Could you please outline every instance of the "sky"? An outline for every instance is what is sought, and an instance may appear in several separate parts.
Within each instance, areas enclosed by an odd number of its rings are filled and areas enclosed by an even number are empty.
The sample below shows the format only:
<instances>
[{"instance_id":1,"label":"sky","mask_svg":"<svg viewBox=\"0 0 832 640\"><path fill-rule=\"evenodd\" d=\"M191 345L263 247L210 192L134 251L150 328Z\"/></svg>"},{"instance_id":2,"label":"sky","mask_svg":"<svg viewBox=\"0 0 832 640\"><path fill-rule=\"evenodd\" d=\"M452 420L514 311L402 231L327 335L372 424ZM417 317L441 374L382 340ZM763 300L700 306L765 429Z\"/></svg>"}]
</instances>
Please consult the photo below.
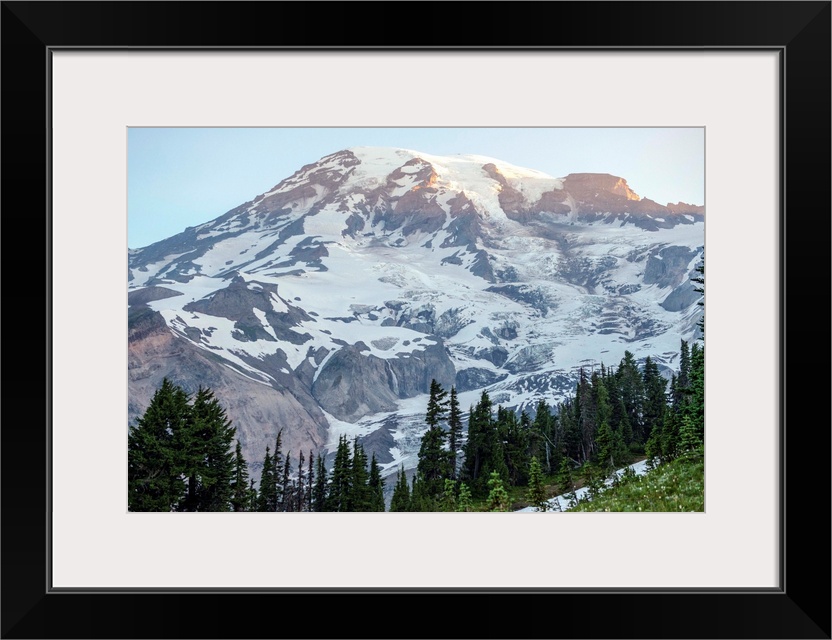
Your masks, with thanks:
<instances>
[{"instance_id":1,"label":"sky","mask_svg":"<svg viewBox=\"0 0 832 640\"><path fill-rule=\"evenodd\" d=\"M302 167L336 151L355 146L379 146L400 147L435 155L471 154L488 156L522 167L539 170L556 177L583 172L612 174L624 178L635 193L663 204L680 201L698 205L705 205L705 137L703 128L377 128L155 128L131 127L128 131L128 247L138 249L215 218L269 190Z\"/></svg>"}]
</instances>

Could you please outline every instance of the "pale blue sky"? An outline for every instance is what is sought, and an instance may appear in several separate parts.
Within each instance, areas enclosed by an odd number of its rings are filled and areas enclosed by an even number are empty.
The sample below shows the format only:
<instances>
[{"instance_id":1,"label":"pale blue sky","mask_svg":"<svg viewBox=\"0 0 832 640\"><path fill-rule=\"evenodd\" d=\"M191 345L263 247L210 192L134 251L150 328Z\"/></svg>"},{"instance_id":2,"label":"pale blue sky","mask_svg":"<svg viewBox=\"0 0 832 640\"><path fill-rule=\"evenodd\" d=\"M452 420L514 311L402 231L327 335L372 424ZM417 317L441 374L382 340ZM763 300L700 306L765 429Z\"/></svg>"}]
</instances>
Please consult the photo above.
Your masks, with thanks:
<instances>
[{"instance_id":1,"label":"pale blue sky","mask_svg":"<svg viewBox=\"0 0 832 640\"><path fill-rule=\"evenodd\" d=\"M335 151L354 146L381 146L402 147L436 155L473 154L489 156L523 167L536 169L557 177L580 172L608 173L625 178L634 192L663 204L680 201L700 205L704 204L704 128L409 128L129 128L128 133L128 247L139 248L215 218L266 191L303 166Z\"/></svg>"}]
</instances>

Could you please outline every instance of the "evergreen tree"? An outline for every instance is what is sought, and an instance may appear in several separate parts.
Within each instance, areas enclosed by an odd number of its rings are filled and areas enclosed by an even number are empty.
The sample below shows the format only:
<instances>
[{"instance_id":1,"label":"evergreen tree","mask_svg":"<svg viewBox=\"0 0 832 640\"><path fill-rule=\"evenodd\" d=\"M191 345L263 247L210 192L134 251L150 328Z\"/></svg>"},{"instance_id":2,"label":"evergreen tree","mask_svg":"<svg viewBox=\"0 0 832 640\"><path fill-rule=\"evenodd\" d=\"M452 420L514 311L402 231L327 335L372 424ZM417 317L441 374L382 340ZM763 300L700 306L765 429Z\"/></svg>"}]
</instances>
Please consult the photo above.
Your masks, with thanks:
<instances>
[{"instance_id":1,"label":"evergreen tree","mask_svg":"<svg viewBox=\"0 0 832 640\"><path fill-rule=\"evenodd\" d=\"M666 388L667 382L662 376L655 361L649 355L645 360L643 372L643 387L644 391L643 408L643 420L645 437L648 441L653 430L661 428L667 404Z\"/></svg>"},{"instance_id":2,"label":"evergreen tree","mask_svg":"<svg viewBox=\"0 0 832 640\"><path fill-rule=\"evenodd\" d=\"M293 486L290 481L292 471L291 462L291 452L288 452L285 457L282 472L275 466L276 475L281 475L282 479L281 484L282 486L283 500L276 505L276 510L286 512L295 510L295 491L293 491ZM278 499L277 490L275 490L276 500Z\"/></svg>"},{"instance_id":3,"label":"evergreen tree","mask_svg":"<svg viewBox=\"0 0 832 640\"><path fill-rule=\"evenodd\" d=\"M448 423L449 430L448 435L448 440L451 468L451 479L456 479L457 475L459 460L458 461L461 446L462 432L462 416L458 399L455 387L452 386L450 393Z\"/></svg>"},{"instance_id":4,"label":"evergreen tree","mask_svg":"<svg viewBox=\"0 0 832 640\"><path fill-rule=\"evenodd\" d=\"M438 500L432 496L428 494L425 488L420 480L418 472L413 477L410 495L409 510L413 512L432 512L438 510Z\"/></svg>"},{"instance_id":5,"label":"evergreen tree","mask_svg":"<svg viewBox=\"0 0 832 640\"><path fill-rule=\"evenodd\" d=\"M691 361L690 392L689 401L685 409L684 414L691 417L700 442L704 442L705 374L705 368L704 347L694 343L691 349Z\"/></svg>"},{"instance_id":6,"label":"evergreen tree","mask_svg":"<svg viewBox=\"0 0 832 640\"><path fill-rule=\"evenodd\" d=\"M558 405L558 420L560 425L562 442L562 449L564 458L577 459L581 457L582 450L581 443L581 434L579 424L579 404L574 397L566 399Z\"/></svg>"},{"instance_id":7,"label":"evergreen tree","mask_svg":"<svg viewBox=\"0 0 832 640\"><path fill-rule=\"evenodd\" d=\"M390 509L391 512L405 512L410 511L410 489L403 466L402 466L396 483L392 497Z\"/></svg>"},{"instance_id":8,"label":"evergreen tree","mask_svg":"<svg viewBox=\"0 0 832 640\"><path fill-rule=\"evenodd\" d=\"M556 421L547 402L541 398L536 406L534 419L530 436L528 455L542 460L543 471L550 474L554 472L559 464L559 440L557 431L555 427Z\"/></svg>"},{"instance_id":9,"label":"evergreen tree","mask_svg":"<svg viewBox=\"0 0 832 640\"><path fill-rule=\"evenodd\" d=\"M705 269L704 256L703 254L702 262L694 269L699 275L690 279L693 282L701 286L693 287L696 292L703 294L703 298L697 303L703 307L703 313L698 323L702 338L704 340L705 327L704 326L704 289L705 279L704 275Z\"/></svg>"},{"instance_id":10,"label":"evergreen tree","mask_svg":"<svg viewBox=\"0 0 832 640\"><path fill-rule=\"evenodd\" d=\"M470 411L468 439L465 446L465 456L464 477L473 495L480 497L485 496L488 491L487 482L492 471L496 471L503 482L507 481L508 471L505 461L504 446L492 414L492 404L487 392L483 390L479 404Z\"/></svg>"},{"instance_id":11,"label":"evergreen tree","mask_svg":"<svg viewBox=\"0 0 832 640\"><path fill-rule=\"evenodd\" d=\"M254 480L255 479L251 478L248 493L248 499L246 511L250 511L253 512L258 510L258 495Z\"/></svg>"},{"instance_id":12,"label":"evergreen tree","mask_svg":"<svg viewBox=\"0 0 832 640\"><path fill-rule=\"evenodd\" d=\"M385 512L384 487L384 481L381 475L381 470L376 458L375 452L371 458L368 484L370 495L369 511L380 512Z\"/></svg>"},{"instance_id":13,"label":"evergreen tree","mask_svg":"<svg viewBox=\"0 0 832 640\"><path fill-rule=\"evenodd\" d=\"M339 440L330 480L327 501L327 511L343 512L349 510L352 484L352 459L348 442L346 436L342 435Z\"/></svg>"},{"instance_id":14,"label":"evergreen tree","mask_svg":"<svg viewBox=\"0 0 832 640\"><path fill-rule=\"evenodd\" d=\"M621 430L612 428L612 408L609 402L609 396L606 383L599 378L594 386L597 410L597 417L599 424L596 435L596 447L598 463L605 472L610 472L627 459L628 453Z\"/></svg>"},{"instance_id":15,"label":"evergreen tree","mask_svg":"<svg viewBox=\"0 0 832 640\"><path fill-rule=\"evenodd\" d=\"M689 414L682 417L679 439L679 448L681 452L689 452L699 448L702 444L699 434L693 419Z\"/></svg>"},{"instance_id":16,"label":"evergreen tree","mask_svg":"<svg viewBox=\"0 0 832 640\"><path fill-rule=\"evenodd\" d=\"M557 482L560 493L564 494L573 489L573 480L572 467L567 458L563 458L557 476Z\"/></svg>"},{"instance_id":17,"label":"evergreen tree","mask_svg":"<svg viewBox=\"0 0 832 640\"><path fill-rule=\"evenodd\" d=\"M537 457L533 456L530 461L528 489L526 495L527 501L538 511L544 512L548 510L547 496L543 482L543 476L541 466Z\"/></svg>"},{"instance_id":18,"label":"evergreen tree","mask_svg":"<svg viewBox=\"0 0 832 640\"><path fill-rule=\"evenodd\" d=\"M444 512L455 512L457 509L457 490L456 488L457 482L449 478L445 479L443 492L440 504L440 510Z\"/></svg>"},{"instance_id":19,"label":"evergreen tree","mask_svg":"<svg viewBox=\"0 0 832 640\"><path fill-rule=\"evenodd\" d=\"M243 456L240 442L237 440L235 449L234 460L234 479L232 485L232 495L231 500L232 510L236 512L249 511L250 499L249 476L246 462Z\"/></svg>"},{"instance_id":20,"label":"evergreen tree","mask_svg":"<svg viewBox=\"0 0 832 640\"><path fill-rule=\"evenodd\" d=\"M283 429L281 427L277 433L272 461L274 489L271 493L274 497L275 511L285 511L286 499L286 492L288 488L285 483L282 471L288 458L284 459L283 455L282 434Z\"/></svg>"},{"instance_id":21,"label":"evergreen tree","mask_svg":"<svg viewBox=\"0 0 832 640\"><path fill-rule=\"evenodd\" d=\"M451 477L451 465L449 453L444 447L445 433L441 427L430 426L422 437L418 455L417 472L418 481L423 497L430 501L438 501L444 489L444 480Z\"/></svg>"},{"instance_id":22,"label":"evergreen tree","mask_svg":"<svg viewBox=\"0 0 832 640\"><path fill-rule=\"evenodd\" d=\"M597 403L594 391L598 381L598 374L593 372L593 382L591 383L584 369L581 367L579 381L576 391L576 403L579 410L579 424L581 436L581 453L580 458L581 462L589 460L595 453L595 446L597 426Z\"/></svg>"},{"instance_id":23,"label":"evergreen tree","mask_svg":"<svg viewBox=\"0 0 832 640\"><path fill-rule=\"evenodd\" d=\"M327 471L324 459L319 452L316 461L316 470L312 501L313 511L320 512L327 510Z\"/></svg>"},{"instance_id":24,"label":"evergreen tree","mask_svg":"<svg viewBox=\"0 0 832 640\"><path fill-rule=\"evenodd\" d=\"M497 428L499 439L503 447L508 484L512 486L527 485L529 458L528 453L530 438L530 420L526 413L522 412L519 421L514 411L498 407Z\"/></svg>"},{"instance_id":25,"label":"evergreen tree","mask_svg":"<svg viewBox=\"0 0 832 640\"><path fill-rule=\"evenodd\" d=\"M447 393L435 379L431 379L430 392L426 415L426 421L429 427L440 427L445 418L448 407L448 402L446 399Z\"/></svg>"},{"instance_id":26,"label":"evergreen tree","mask_svg":"<svg viewBox=\"0 0 832 640\"><path fill-rule=\"evenodd\" d=\"M185 469L188 476L188 510L199 511L227 511L231 510L232 485L234 474L234 457L231 444L234 438L235 430L223 409L211 390L200 387L191 406L187 428L183 431L187 443L184 457L187 461Z\"/></svg>"},{"instance_id":27,"label":"evergreen tree","mask_svg":"<svg viewBox=\"0 0 832 640\"><path fill-rule=\"evenodd\" d=\"M369 478L367 468L367 458L362 445L358 442L358 436L356 436L353 443L352 476L348 501L348 511L372 511L372 503L371 494L368 485Z\"/></svg>"},{"instance_id":28,"label":"evergreen tree","mask_svg":"<svg viewBox=\"0 0 832 640\"><path fill-rule=\"evenodd\" d=\"M276 510L276 501L274 477L275 473L269 446L267 445L261 473L257 505L257 511L262 512L272 512Z\"/></svg>"},{"instance_id":29,"label":"evergreen tree","mask_svg":"<svg viewBox=\"0 0 832 640\"><path fill-rule=\"evenodd\" d=\"M509 510L509 496L497 471L491 471L488 480L489 493L487 499L487 506L489 511L496 512L494 511L504 512Z\"/></svg>"},{"instance_id":30,"label":"evergreen tree","mask_svg":"<svg viewBox=\"0 0 832 640\"><path fill-rule=\"evenodd\" d=\"M145 413L137 419L136 426L131 426L128 435L128 511L173 511L184 495L185 485L182 475L182 464L174 444L187 423L189 411L187 394L165 377L160 387L154 394Z\"/></svg>"},{"instance_id":31,"label":"evergreen tree","mask_svg":"<svg viewBox=\"0 0 832 640\"><path fill-rule=\"evenodd\" d=\"M456 511L459 512L469 512L473 510L472 496L467 484L463 482L460 485Z\"/></svg>"},{"instance_id":32,"label":"evergreen tree","mask_svg":"<svg viewBox=\"0 0 832 640\"><path fill-rule=\"evenodd\" d=\"M680 414L674 411L667 411L664 417L661 436L660 447L661 456L663 460L671 460L678 456L680 433Z\"/></svg>"},{"instance_id":33,"label":"evergreen tree","mask_svg":"<svg viewBox=\"0 0 832 640\"><path fill-rule=\"evenodd\" d=\"M310 448L308 460L307 477L307 487L304 499L307 511L313 511L313 497L315 477L314 472L314 467L313 452Z\"/></svg>"},{"instance_id":34,"label":"evergreen tree","mask_svg":"<svg viewBox=\"0 0 832 640\"><path fill-rule=\"evenodd\" d=\"M305 459L302 450L299 451L298 466L298 477L294 510L300 512L307 510L306 499L307 490L306 483L307 482L304 476L304 467Z\"/></svg>"},{"instance_id":35,"label":"evergreen tree","mask_svg":"<svg viewBox=\"0 0 832 640\"><path fill-rule=\"evenodd\" d=\"M642 377L633 354L626 350L616 373L629 430L632 434L630 440L625 442L628 446L632 445L637 448L643 446L646 439L642 422L643 388Z\"/></svg>"},{"instance_id":36,"label":"evergreen tree","mask_svg":"<svg viewBox=\"0 0 832 640\"><path fill-rule=\"evenodd\" d=\"M682 411L687 401L687 395L690 391L689 387L690 383L690 348L688 343L682 339L680 349L680 367L678 375L675 382L675 388L672 393L672 401L674 409L678 412Z\"/></svg>"}]
</instances>

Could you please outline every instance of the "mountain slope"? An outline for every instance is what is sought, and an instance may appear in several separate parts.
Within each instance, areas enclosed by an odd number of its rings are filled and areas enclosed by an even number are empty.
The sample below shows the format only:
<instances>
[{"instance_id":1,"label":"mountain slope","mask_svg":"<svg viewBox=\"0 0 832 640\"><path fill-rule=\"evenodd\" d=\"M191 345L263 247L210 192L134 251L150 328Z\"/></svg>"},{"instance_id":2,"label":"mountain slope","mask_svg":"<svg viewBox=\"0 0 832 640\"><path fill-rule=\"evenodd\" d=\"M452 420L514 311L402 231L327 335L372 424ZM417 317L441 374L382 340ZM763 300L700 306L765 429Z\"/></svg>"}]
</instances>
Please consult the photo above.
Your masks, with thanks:
<instances>
[{"instance_id":1,"label":"mountain slope","mask_svg":"<svg viewBox=\"0 0 832 640\"><path fill-rule=\"evenodd\" d=\"M553 402L572 390L578 367L617 363L626 350L673 368L680 341L695 336L701 311L690 277L703 252L704 208L681 203L664 206L637 195L622 178L605 174L571 174L561 179L482 156L439 157L408 150L365 147L340 151L304 167L272 189L217 218L150 246L128 252L130 421L140 414L164 374L191 391L201 384L212 387L236 424L247 460L257 463L281 426L285 446L293 451L324 448L342 433L360 435L388 472L414 465L431 378L459 390L463 408L476 401L484 388L496 403L526 408L542 397Z\"/></svg>"}]
</instances>

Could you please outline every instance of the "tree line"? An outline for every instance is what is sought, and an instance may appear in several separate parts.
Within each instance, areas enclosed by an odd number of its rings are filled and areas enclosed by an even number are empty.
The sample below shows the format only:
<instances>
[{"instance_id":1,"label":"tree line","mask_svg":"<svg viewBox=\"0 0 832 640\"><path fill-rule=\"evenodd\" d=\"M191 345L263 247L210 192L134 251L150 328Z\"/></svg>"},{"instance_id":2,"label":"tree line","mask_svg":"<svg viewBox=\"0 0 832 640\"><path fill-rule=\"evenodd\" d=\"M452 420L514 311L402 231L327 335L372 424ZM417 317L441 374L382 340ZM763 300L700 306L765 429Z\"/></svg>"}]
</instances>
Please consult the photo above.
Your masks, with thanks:
<instances>
[{"instance_id":1,"label":"tree line","mask_svg":"<svg viewBox=\"0 0 832 640\"><path fill-rule=\"evenodd\" d=\"M574 395L553 406L538 400L533 416L497 405L496 410L486 390L468 411L467 434L463 436L463 418L455 386L448 393L435 379L431 383L417 465L410 483L402 466L397 474L390 511L468 511L480 508L499 511L509 509L508 487L525 487L528 502L545 509L544 477L554 478L561 489L573 486L573 471L584 468L595 483L642 455L654 466L704 446L704 345L681 340L678 371L667 380L649 355L641 368L628 350L616 368L600 365L599 370L581 368ZM165 377L145 413L128 430L128 509L134 511L385 511L384 482L374 453L369 461L359 440L340 436L331 471L320 454L298 452L296 463L282 448L282 430L277 431L274 450L267 446L258 487L250 476L238 439L232 453L236 430L210 389L200 388L193 397ZM693 280L704 293L704 262ZM704 314L698 323L704 342Z\"/></svg>"},{"instance_id":2,"label":"tree line","mask_svg":"<svg viewBox=\"0 0 832 640\"><path fill-rule=\"evenodd\" d=\"M704 441L704 349L699 345L681 341L679 371L668 380L663 377L656 362L648 356L640 368L632 352L626 351L617 368L601 366L590 373L581 368L574 394L554 407L540 399L533 415L494 405L485 389L477 403L468 410L467 437L461 447L462 422L455 387L449 393L433 380L426 412L427 431L423 434L413 481L408 485L403 467L399 470L390 511L426 511L471 510L472 501L484 501L488 507L501 507L499 496L505 487L527 487L528 502L540 503L543 477L558 478L558 484L569 486L573 470L591 468L600 478L644 455L657 464L674 458L682 451L700 446Z\"/></svg>"},{"instance_id":3,"label":"tree line","mask_svg":"<svg viewBox=\"0 0 832 640\"><path fill-rule=\"evenodd\" d=\"M528 487L529 501L540 503L541 484L546 476L558 478L558 484L570 485L573 470L590 466L602 477L644 455L658 465L704 443L704 348L681 340L678 371L666 380L653 359L647 356L641 368L628 350L616 368L603 366L589 374L582 368L573 395L554 406L540 399L533 415L494 405L485 390L476 405L469 407L467 438L455 386L448 393L436 380L432 380L415 474L409 483L403 467L397 473L390 511L466 511L483 502L497 510L507 508L506 487ZM277 432L273 449L267 445L258 486L249 474L234 427L210 389L200 388L192 398L166 378L128 436L128 506L131 511L385 511L384 482L375 453L369 459L357 437L340 436L331 471L320 454L283 452L281 429Z\"/></svg>"},{"instance_id":4,"label":"tree line","mask_svg":"<svg viewBox=\"0 0 832 640\"><path fill-rule=\"evenodd\" d=\"M147 410L128 431L128 511L294 512L313 511L385 511L383 477L374 453L369 460L357 437L350 443L346 436L340 437L332 470L327 472L325 459L311 450L306 458L301 450L296 459L282 448L282 429L277 432L273 450L267 445L258 486L249 473L239 440L233 448L236 430L211 390L201 387L192 398L182 388L165 378L152 398Z\"/></svg>"}]
</instances>

